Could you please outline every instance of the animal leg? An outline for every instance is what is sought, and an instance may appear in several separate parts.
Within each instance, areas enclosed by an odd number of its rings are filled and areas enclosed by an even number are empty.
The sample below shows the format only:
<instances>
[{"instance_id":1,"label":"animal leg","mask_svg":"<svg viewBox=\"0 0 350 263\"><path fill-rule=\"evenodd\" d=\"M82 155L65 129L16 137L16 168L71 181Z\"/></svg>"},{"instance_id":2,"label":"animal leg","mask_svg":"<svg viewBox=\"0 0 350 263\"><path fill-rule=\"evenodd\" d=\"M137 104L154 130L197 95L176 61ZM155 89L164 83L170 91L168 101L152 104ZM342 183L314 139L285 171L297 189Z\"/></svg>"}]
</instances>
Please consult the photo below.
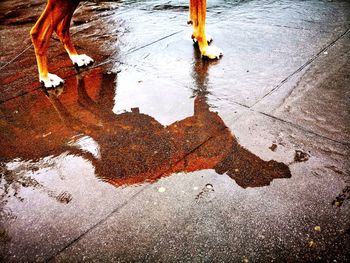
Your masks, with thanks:
<instances>
[{"instance_id":1,"label":"animal leg","mask_svg":"<svg viewBox=\"0 0 350 263\"><path fill-rule=\"evenodd\" d=\"M193 27L193 31L192 38L197 40L202 57L206 57L212 59L216 59L220 58L223 54L221 50L215 46L208 46L208 40L211 40L207 36L205 31L206 9L206 0L190 0L190 15Z\"/></svg>"},{"instance_id":2,"label":"animal leg","mask_svg":"<svg viewBox=\"0 0 350 263\"><path fill-rule=\"evenodd\" d=\"M54 28L57 23L62 19L63 15L61 11L57 6L62 0L59 1L49 0L45 9L34 26L33 27L30 32L31 37L34 47L37 63L39 74L39 80L43 83L46 88L56 87L62 84L64 81L56 75L52 74L48 72L48 62L47 53L51 36Z\"/></svg>"},{"instance_id":3,"label":"animal leg","mask_svg":"<svg viewBox=\"0 0 350 263\"><path fill-rule=\"evenodd\" d=\"M198 20L197 15L197 8L196 8L193 6L197 4L196 1L197 0L190 0L189 10L189 14L187 24L192 25L194 29L194 22L192 21L196 21ZM207 33L206 32L206 36L208 44L210 44L212 42L213 38ZM195 43L197 43L197 39L193 36L195 35L193 33L192 38Z\"/></svg>"},{"instance_id":4,"label":"animal leg","mask_svg":"<svg viewBox=\"0 0 350 263\"><path fill-rule=\"evenodd\" d=\"M58 23L55 29L55 31L57 35L62 43L70 58L73 64L79 67L89 66L88 65L94 62L94 60L90 57L85 54L83 54L79 55L76 50L71 40L70 33L70 27L71 19L75 10L79 3L79 1L69 1L69 3L67 3L67 7L65 8L67 11L65 15L62 20Z\"/></svg>"}]
</instances>

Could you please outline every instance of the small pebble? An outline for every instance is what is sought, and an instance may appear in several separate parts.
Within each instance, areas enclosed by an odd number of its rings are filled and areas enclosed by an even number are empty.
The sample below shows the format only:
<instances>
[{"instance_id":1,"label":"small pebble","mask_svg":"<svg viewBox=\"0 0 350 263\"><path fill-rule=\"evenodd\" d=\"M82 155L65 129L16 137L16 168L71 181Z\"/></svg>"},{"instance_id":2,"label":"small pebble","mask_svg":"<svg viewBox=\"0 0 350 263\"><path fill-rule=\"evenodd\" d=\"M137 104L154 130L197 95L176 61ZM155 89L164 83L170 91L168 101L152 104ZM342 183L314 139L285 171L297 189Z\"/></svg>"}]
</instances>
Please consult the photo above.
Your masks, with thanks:
<instances>
[{"instance_id":1,"label":"small pebble","mask_svg":"<svg viewBox=\"0 0 350 263\"><path fill-rule=\"evenodd\" d=\"M316 226L315 225L314 230L319 232L320 230L321 232L321 227L320 226Z\"/></svg>"},{"instance_id":2,"label":"small pebble","mask_svg":"<svg viewBox=\"0 0 350 263\"><path fill-rule=\"evenodd\" d=\"M268 148L272 151L276 151L277 148L277 144L274 143Z\"/></svg>"},{"instance_id":3,"label":"small pebble","mask_svg":"<svg viewBox=\"0 0 350 263\"><path fill-rule=\"evenodd\" d=\"M312 240L309 240L308 245L309 248L315 248L316 246L316 242Z\"/></svg>"},{"instance_id":4,"label":"small pebble","mask_svg":"<svg viewBox=\"0 0 350 263\"><path fill-rule=\"evenodd\" d=\"M163 193L167 190L163 187L160 187L158 190L159 193Z\"/></svg>"},{"instance_id":5,"label":"small pebble","mask_svg":"<svg viewBox=\"0 0 350 263\"><path fill-rule=\"evenodd\" d=\"M213 187L214 186L210 184L206 184L206 188L208 189L212 189Z\"/></svg>"}]
</instances>

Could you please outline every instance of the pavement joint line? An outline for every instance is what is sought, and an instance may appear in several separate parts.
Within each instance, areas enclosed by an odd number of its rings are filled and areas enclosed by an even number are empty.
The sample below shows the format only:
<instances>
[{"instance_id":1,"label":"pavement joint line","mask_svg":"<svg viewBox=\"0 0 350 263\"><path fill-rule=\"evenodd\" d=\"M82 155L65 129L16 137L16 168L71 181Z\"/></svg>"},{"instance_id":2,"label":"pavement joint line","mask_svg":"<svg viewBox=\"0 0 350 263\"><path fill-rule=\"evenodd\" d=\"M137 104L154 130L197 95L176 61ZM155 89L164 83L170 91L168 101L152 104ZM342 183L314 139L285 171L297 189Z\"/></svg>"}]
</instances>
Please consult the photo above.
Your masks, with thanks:
<instances>
[{"instance_id":1,"label":"pavement joint line","mask_svg":"<svg viewBox=\"0 0 350 263\"><path fill-rule=\"evenodd\" d=\"M32 89L28 91L23 91L19 94L12 97L8 98L4 100L0 100L0 105L20 97L36 91L40 89L43 89L43 86L39 84L37 86ZM90 66L90 67L84 69L85 71L89 71L98 67L102 65L107 64L111 62L113 62L113 60L109 60L109 61L102 62L99 64ZM66 76L65 77L65 78L69 78L77 75L81 73L76 71L74 74L70 74ZM119 65L129 65L126 63L122 62L118 61ZM53 73L57 72L58 71L53 71Z\"/></svg>"},{"instance_id":2,"label":"pavement joint line","mask_svg":"<svg viewBox=\"0 0 350 263\"><path fill-rule=\"evenodd\" d=\"M285 123L294 127L298 129L308 133L319 137L336 143L349 147L350 146L350 142L345 141L341 141L333 139L305 128L295 123L282 119L267 113L261 112L263 111L258 111L249 106L243 104L238 102L233 102L237 105L249 110L250 111L260 114L278 121ZM239 118L241 117L237 117L237 119Z\"/></svg>"},{"instance_id":3,"label":"pavement joint line","mask_svg":"<svg viewBox=\"0 0 350 263\"><path fill-rule=\"evenodd\" d=\"M249 110L263 115L271 118L291 125L299 129L309 133L331 141L344 145L349 146L350 143L342 141L335 140L326 136L316 133L310 130L304 128L299 125L263 112L254 110L254 107L259 103L266 97L270 95L276 91L281 87L291 78L298 73L318 58L323 52L327 50L331 47L344 36L350 31L350 28L348 28L334 40L325 47L319 51L319 52L300 67L284 79L278 84L270 91L252 105L248 106L241 103L235 102L234 103L245 108L249 109ZM163 40L173 36L180 33L186 29L181 29L142 46L128 50L126 53L126 55L136 52L142 49L150 46ZM0 104L22 96L37 90L42 87L38 87L30 91L25 92L18 95L9 99L4 101L0 101ZM28 50L32 45L31 44L27 47L19 54L9 62L2 67L0 69L1 70L11 63ZM107 59L107 60L91 67L90 69L96 68L103 65L113 62L113 59ZM76 75L80 73L78 73L67 76L67 77L71 77ZM114 51L111 56L113 56L118 51ZM200 147L201 145L197 146Z\"/></svg>"},{"instance_id":4,"label":"pavement joint line","mask_svg":"<svg viewBox=\"0 0 350 263\"><path fill-rule=\"evenodd\" d=\"M137 47L130 49L127 51L126 51L125 55L128 55L138 51L142 49L152 45L170 37L180 33L184 31L184 29L177 31L172 33L168 35L158 39L154 41L139 47ZM98 64L92 66L91 68L95 68L109 63L114 61L112 60L114 59L108 59ZM116 50L109 56L112 56L116 54L120 50ZM119 63L123 64L127 64L125 63L119 62Z\"/></svg>"},{"instance_id":5,"label":"pavement joint line","mask_svg":"<svg viewBox=\"0 0 350 263\"><path fill-rule=\"evenodd\" d=\"M313 62L324 52L330 48L338 41L350 31L350 28L347 28L344 32L340 34L337 38L330 43L319 51L319 52L308 60L301 66L300 67L285 78L272 89L262 97L258 100L251 106L252 108L254 107L262 101L263 99L272 94L280 88L287 82L295 75L300 72L309 65Z\"/></svg>"},{"instance_id":6,"label":"pavement joint line","mask_svg":"<svg viewBox=\"0 0 350 263\"><path fill-rule=\"evenodd\" d=\"M17 59L22 55L30 48L34 45L32 43L23 50L16 56L8 62L6 63L1 67L0 66L0 71L6 67ZM73 36L85 30L86 28L79 29L80 24L77 27L76 25L77 30L75 32L71 33L71 36ZM60 41L57 36L52 35L51 39L57 42L61 42ZM97 18L96 20L88 21L90 22L83 24L85 25L89 23L90 24L91 22L91 24L97 21ZM86 2L85 2L80 6L78 8L75 12L84 6ZM110 17L108 16L106 17L102 17L99 19L104 19L106 20ZM74 28L73 26L72 29ZM125 13L124 11L123 13Z\"/></svg>"},{"instance_id":7,"label":"pavement joint line","mask_svg":"<svg viewBox=\"0 0 350 263\"><path fill-rule=\"evenodd\" d=\"M133 48L127 51L126 52L125 56L126 55L136 52L142 49L152 45L170 37L171 37L184 31L186 29L182 29L165 36L158 39L154 41L139 47ZM35 91L42 87L37 87L33 89L33 90L25 92L13 97L7 99L2 101L0 101L0 104L4 103L22 96L34 91ZM31 43L29 46L9 62L2 67L0 69L1 70L11 63L19 57L29 49L32 45ZM89 69L93 69L98 67L109 63L115 61L112 59L108 59L104 61L89 68ZM109 56L112 56L116 54L120 50L116 50ZM76 75L78 74L71 74L73 75L69 75L66 77L70 77ZM118 63L122 64L126 63L120 62Z\"/></svg>"},{"instance_id":8,"label":"pavement joint line","mask_svg":"<svg viewBox=\"0 0 350 263\"><path fill-rule=\"evenodd\" d=\"M258 113L271 118L287 124L294 126L294 127L299 129L310 134L317 136L330 141L346 146L350 147L350 142L349 142L338 140L333 139L305 128L299 125L294 123L277 117L263 112L257 111L256 112Z\"/></svg>"},{"instance_id":9,"label":"pavement joint line","mask_svg":"<svg viewBox=\"0 0 350 263\"><path fill-rule=\"evenodd\" d=\"M275 27L291 29L298 30L310 31L311 32L313 31L312 28L296 27L286 25L278 24L273 24L263 23L248 21L235 21L232 23L239 24L256 25L268 27ZM317 32L328 33L333 32L331 31L324 30L320 30ZM221 22L217 22L215 23L219 23Z\"/></svg>"},{"instance_id":10,"label":"pavement joint line","mask_svg":"<svg viewBox=\"0 0 350 263\"><path fill-rule=\"evenodd\" d=\"M310 130L306 129L299 125L294 123L277 117L254 109L250 106L245 105L245 104L234 101L233 103L235 104L251 111L265 116L279 121L290 125L298 129L303 131L333 142L347 146L350 146L350 143L345 141L339 141L317 133ZM32 92L34 92L42 88L42 86L38 87L33 89L34 90L24 92L18 95L3 101L0 101L0 104L5 103L12 100L17 98L28 94ZM90 70L104 64L107 64L108 62L104 63L102 63L93 67L89 68L88 70ZM72 77L77 75L80 73L77 73L69 75L66 77ZM240 118L238 117L237 116L236 120ZM197 148L201 146L201 145L197 147Z\"/></svg>"},{"instance_id":11,"label":"pavement joint line","mask_svg":"<svg viewBox=\"0 0 350 263\"><path fill-rule=\"evenodd\" d=\"M0 105L9 101L13 100L22 96L24 96L41 88L39 87L34 88L33 90L29 91L23 91L19 94L17 95L4 100L2 100L0 101Z\"/></svg>"},{"instance_id":12,"label":"pavement joint line","mask_svg":"<svg viewBox=\"0 0 350 263\"><path fill-rule=\"evenodd\" d=\"M68 243L62 248L56 252L44 261L47 262L53 262L55 257L57 256L69 247L78 241L92 230L96 228L101 224L105 222L116 212L117 212L126 206L129 202L147 189L152 185L150 183L149 185L145 185L142 189L133 195L127 200L113 210L107 215L92 226L86 230L81 234L72 240Z\"/></svg>"},{"instance_id":13,"label":"pavement joint line","mask_svg":"<svg viewBox=\"0 0 350 263\"><path fill-rule=\"evenodd\" d=\"M22 55L28 50L32 47L32 44L29 45L21 51L18 55L13 58L8 62L0 68L0 72L1 71L6 67L13 62Z\"/></svg>"},{"instance_id":14,"label":"pavement joint line","mask_svg":"<svg viewBox=\"0 0 350 263\"><path fill-rule=\"evenodd\" d=\"M182 29L177 31L160 38L156 40L142 46L137 48L133 48L128 50L125 55L131 54L132 53L137 52L137 51L152 45L161 41L175 35L180 33L184 31L184 29Z\"/></svg>"},{"instance_id":15,"label":"pavement joint line","mask_svg":"<svg viewBox=\"0 0 350 263\"><path fill-rule=\"evenodd\" d=\"M113 214L119 211L125 207L132 200L139 195L152 186L152 182L151 184L146 185L139 191L133 195L119 206L112 211L106 216L91 227L75 238L65 245L65 246L45 260L45 262L53 262L55 257L71 246L82 238L92 230L96 228L100 225L107 221ZM227 129L229 129L226 125L225 127L207 138L201 143L195 147L190 151L183 156L169 168L158 177L162 178L164 174L170 173L174 173L172 171L172 167L176 166L178 164L191 154L208 142L217 136L222 132Z\"/></svg>"}]
</instances>

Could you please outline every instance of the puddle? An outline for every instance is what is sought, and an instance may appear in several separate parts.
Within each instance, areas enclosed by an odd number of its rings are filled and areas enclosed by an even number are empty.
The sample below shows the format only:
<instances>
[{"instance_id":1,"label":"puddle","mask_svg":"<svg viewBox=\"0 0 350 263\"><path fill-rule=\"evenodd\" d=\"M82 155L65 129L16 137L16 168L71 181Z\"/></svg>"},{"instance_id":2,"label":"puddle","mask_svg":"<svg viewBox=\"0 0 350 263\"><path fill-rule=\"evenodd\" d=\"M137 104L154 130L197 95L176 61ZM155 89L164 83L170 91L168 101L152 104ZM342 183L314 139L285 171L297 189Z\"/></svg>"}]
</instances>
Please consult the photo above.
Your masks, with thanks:
<instances>
[{"instance_id":1,"label":"puddle","mask_svg":"<svg viewBox=\"0 0 350 263\"><path fill-rule=\"evenodd\" d=\"M242 147L217 113L212 111L207 102L208 68L215 62L205 61L198 58L194 62L192 75L195 86L192 115L176 121L168 125L163 125L155 118L141 112L137 106L126 112L114 113L116 93L118 94L117 75L111 72L105 72L99 68L77 74L75 78L67 80L66 89L61 88L47 91L42 91L10 101L1 105L2 121L0 125L2 131L1 136L2 162L8 162L12 160L36 161L48 156L58 156L64 154L79 156L93 165L97 177L116 186L132 185L155 181L162 177L181 172L190 172L205 169L213 169L220 174L226 174L236 181L243 188L269 185L271 181L277 178L290 178L291 174L287 165L274 161L265 161ZM56 198L66 203L70 201L70 195L63 193Z\"/></svg>"}]
</instances>

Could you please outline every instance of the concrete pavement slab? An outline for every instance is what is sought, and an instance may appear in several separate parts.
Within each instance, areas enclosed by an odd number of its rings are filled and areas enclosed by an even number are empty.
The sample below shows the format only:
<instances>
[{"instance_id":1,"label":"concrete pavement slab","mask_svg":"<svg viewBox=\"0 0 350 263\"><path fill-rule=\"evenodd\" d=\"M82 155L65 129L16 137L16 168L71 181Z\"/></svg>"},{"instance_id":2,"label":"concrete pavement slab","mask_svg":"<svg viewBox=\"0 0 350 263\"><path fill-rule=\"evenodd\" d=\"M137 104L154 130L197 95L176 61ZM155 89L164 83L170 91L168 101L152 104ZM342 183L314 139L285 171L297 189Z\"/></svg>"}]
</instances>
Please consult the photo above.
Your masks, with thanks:
<instances>
[{"instance_id":1,"label":"concrete pavement slab","mask_svg":"<svg viewBox=\"0 0 350 263\"><path fill-rule=\"evenodd\" d=\"M220 61L202 61L190 38L191 30L186 27L188 1L156 1L84 2L73 19L72 33L79 50L92 56L96 64L84 71L75 71L58 41L52 41L50 49L50 68L66 80L65 87L49 91L42 90L37 82L35 59L27 33L44 5L43 1L28 3L5 1L0 31L10 45L1 42L1 105L1 182L0 259L8 261L69 261L172 262L327 261L346 262L349 258L349 158L347 100L341 96L348 92L347 63L349 36L349 4L345 1L208 1L207 29L214 37L214 44L222 48L226 54ZM331 100L333 105L328 111L323 109ZM28 14L30 9L37 15Z\"/></svg>"},{"instance_id":2,"label":"concrete pavement slab","mask_svg":"<svg viewBox=\"0 0 350 263\"><path fill-rule=\"evenodd\" d=\"M308 68L302 71L294 80L290 80L284 88L275 91L257 104L254 108L282 119L296 124L304 128L337 141L347 144L349 141L349 125L350 121L349 116L349 92L348 88L350 85L349 73L350 43L350 32L348 31L333 45L321 53L317 60L310 64Z\"/></svg>"},{"instance_id":3,"label":"concrete pavement slab","mask_svg":"<svg viewBox=\"0 0 350 263\"><path fill-rule=\"evenodd\" d=\"M194 262L201 261L240 262L246 260L253 262L285 261L302 262L310 261L345 262L349 255L349 237L347 233L350 211L348 206L337 207L333 202L346 186L349 148L340 144L327 141L314 135L306 134L292 126L260 114L250 112L241 116L231 128L242 145L267 160L274 159L290 164L292 179L276 179L267 187L242 189L226 175L219 175L211 170L185 174L180 174L158 181L102 224L83 237L78 242L56 256L57 261L79 261L83 259L90 261L104 261L112 260L124 262L160 262L167 261ZM310 159L304 162L294 162L295 151L300 149L310 154ZM274 153L269 147L274 141L279 145ZM162 186L166 191L162 193L158 191ZM134 253L128 253L131 246Z\"/></svg>"}]
</instances>

